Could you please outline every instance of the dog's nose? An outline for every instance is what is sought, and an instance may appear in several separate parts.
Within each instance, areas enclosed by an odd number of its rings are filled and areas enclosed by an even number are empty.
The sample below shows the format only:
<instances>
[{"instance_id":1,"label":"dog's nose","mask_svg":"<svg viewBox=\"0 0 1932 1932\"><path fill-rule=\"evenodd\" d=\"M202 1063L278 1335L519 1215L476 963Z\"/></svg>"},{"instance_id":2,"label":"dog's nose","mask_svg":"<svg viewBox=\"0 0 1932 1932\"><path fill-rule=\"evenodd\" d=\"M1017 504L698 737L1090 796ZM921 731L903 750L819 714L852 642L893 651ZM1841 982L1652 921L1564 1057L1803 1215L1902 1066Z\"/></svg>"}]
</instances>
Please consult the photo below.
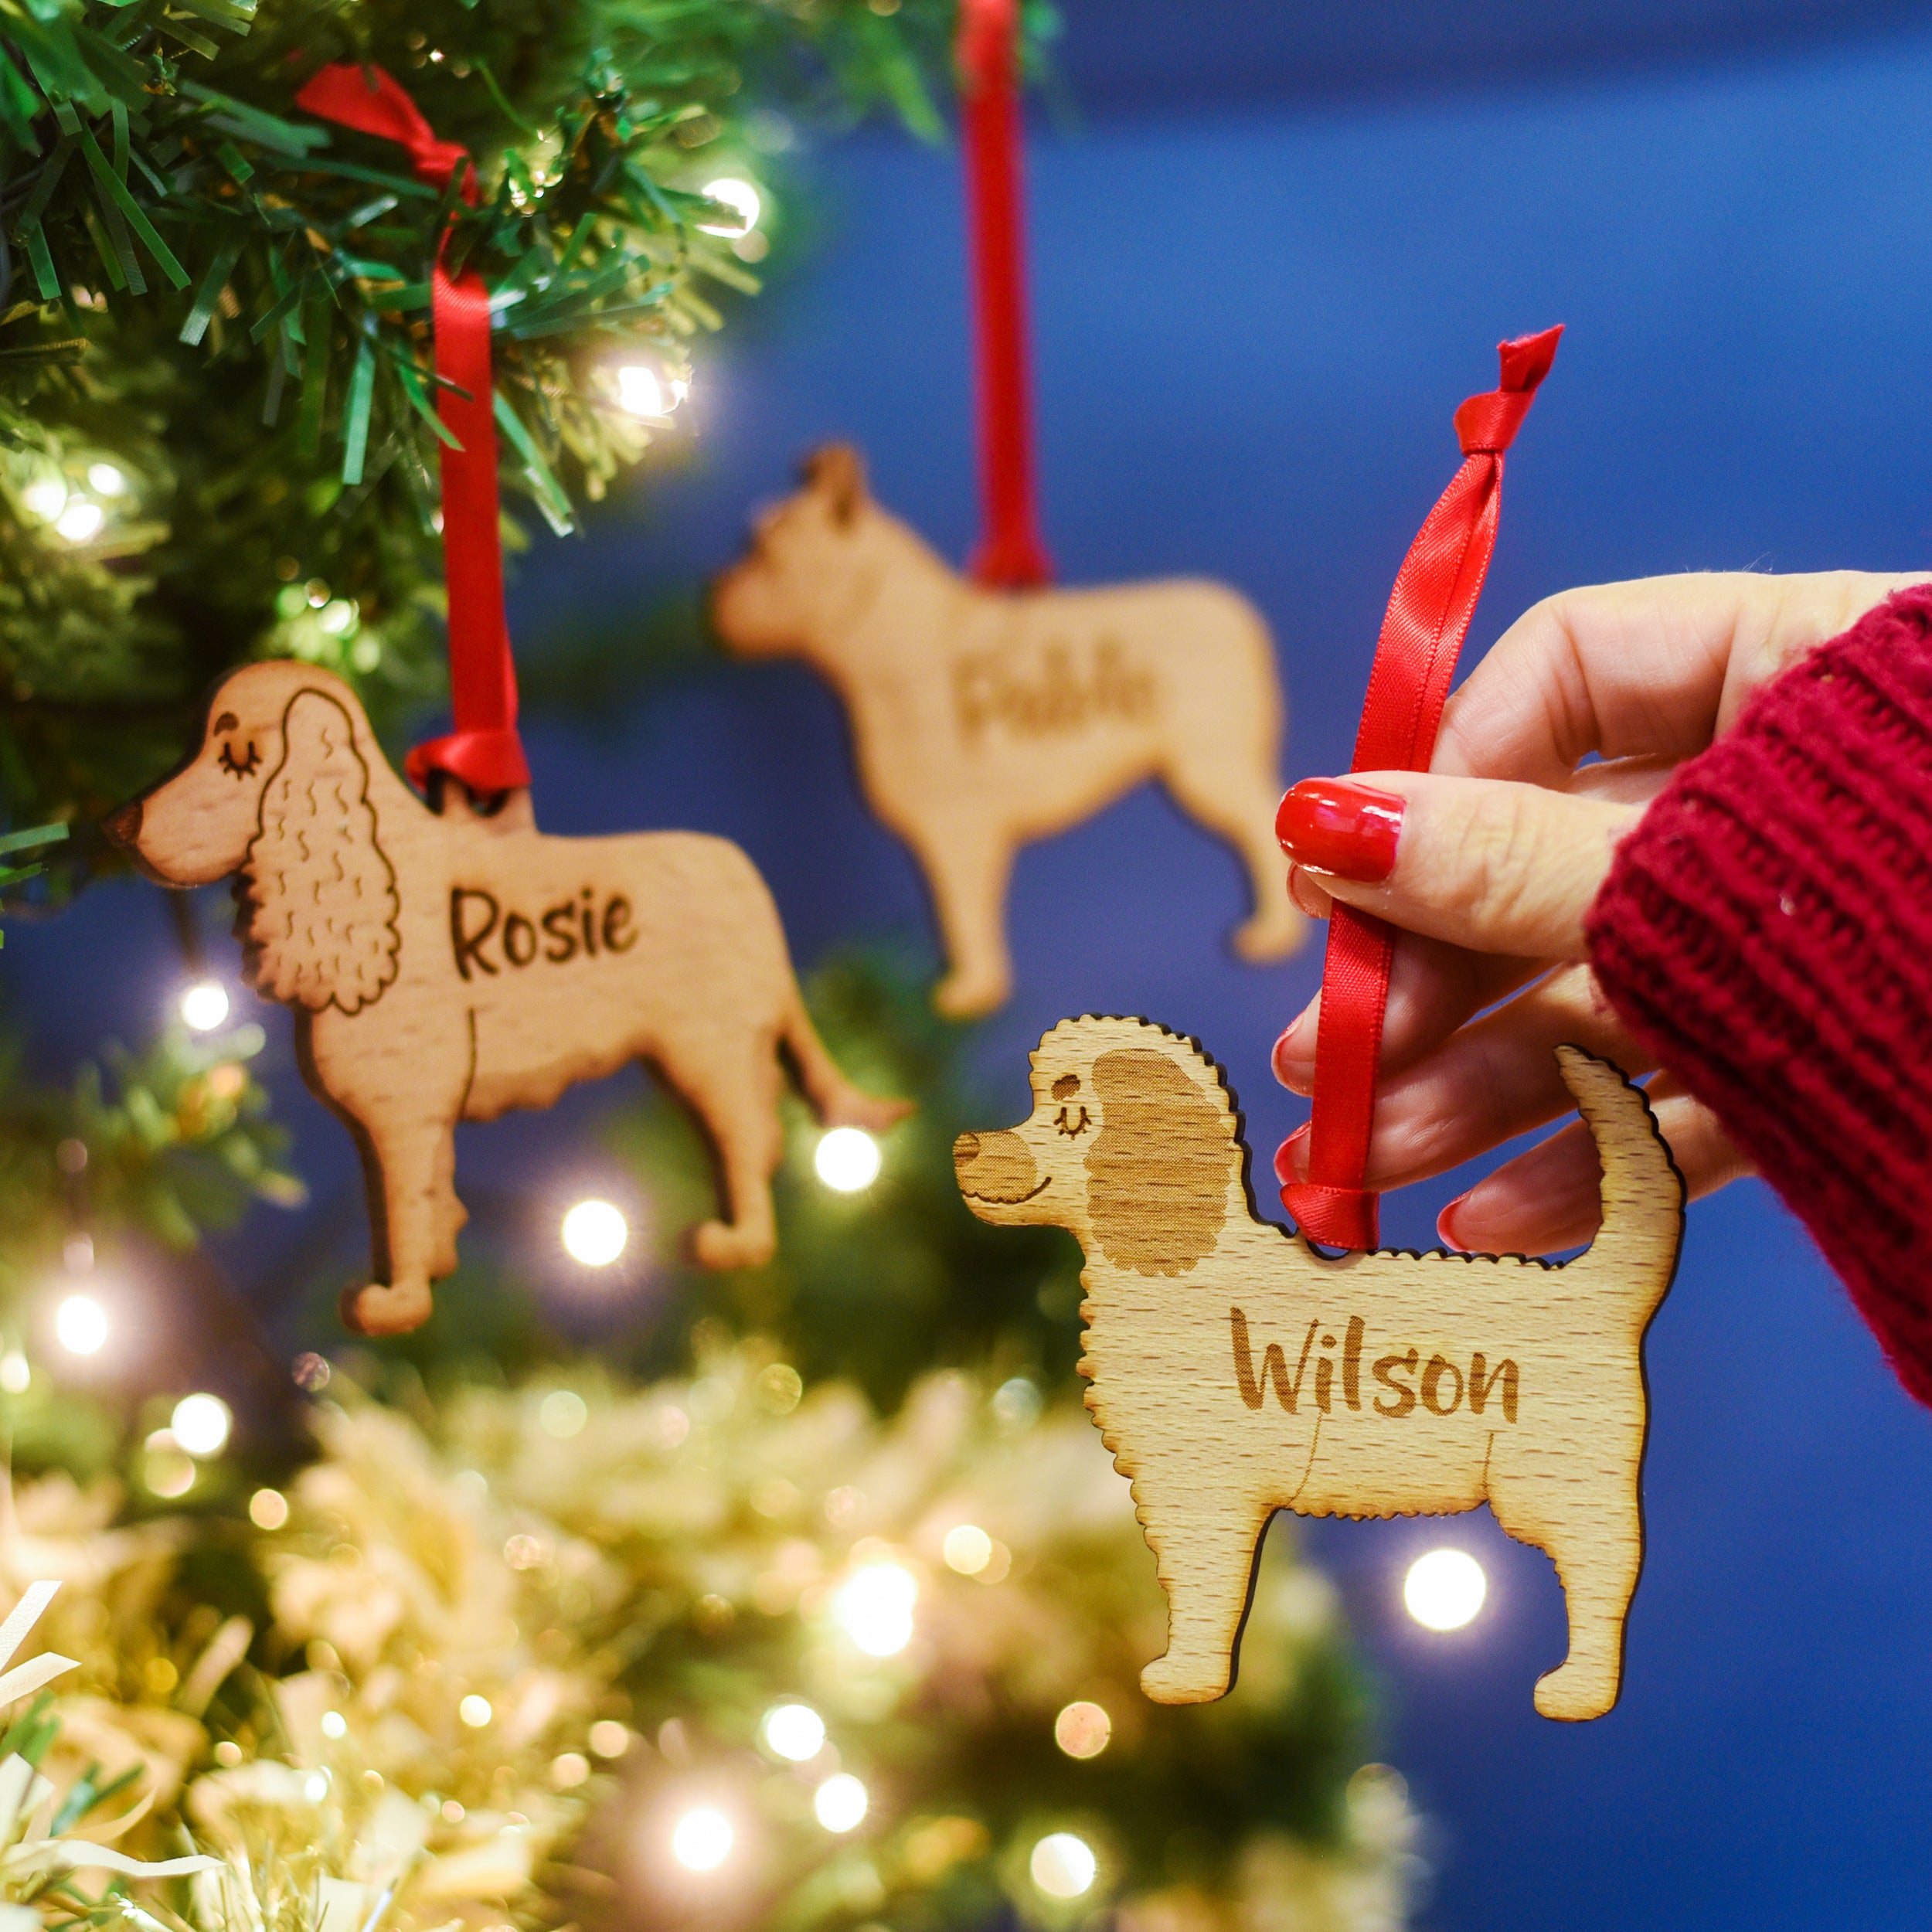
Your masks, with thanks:
<instances>
[{"instance_id":1,"label":"dog's nose","mask_svg":"<svg viewBox=\"0 0 1932 1932\"><path fill-rule=\"evenodd\" d=\"M957 1136L952 1148L956 1169L964 1169L978 1158L980 1149L979 1137L976 1133L965 1132Z\"/></svg>"},{"instance_id":2,"label":"dog's nose","mask_svg":"<svg viewBox=\"0 0 1932 1932\"><path fill-rule=\"evenodd\" d=\"M143 818L143 806L138 799L118 808L103 821L103 829L116 844L131 852L137 848Z\"/></svg>"}]
</instances>

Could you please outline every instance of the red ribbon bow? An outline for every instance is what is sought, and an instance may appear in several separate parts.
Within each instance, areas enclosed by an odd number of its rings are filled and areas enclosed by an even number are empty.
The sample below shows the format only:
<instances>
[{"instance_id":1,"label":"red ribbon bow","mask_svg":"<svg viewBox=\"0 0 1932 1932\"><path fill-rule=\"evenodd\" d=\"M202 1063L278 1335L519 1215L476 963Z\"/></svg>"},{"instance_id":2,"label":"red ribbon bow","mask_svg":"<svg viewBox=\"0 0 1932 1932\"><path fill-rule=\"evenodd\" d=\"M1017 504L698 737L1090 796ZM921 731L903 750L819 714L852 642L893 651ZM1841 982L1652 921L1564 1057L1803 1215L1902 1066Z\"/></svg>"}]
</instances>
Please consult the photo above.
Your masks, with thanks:
<instances>
[{"instance_id":1,"label":"red ribbon bow","mask_svg":"<svg viewBox=\"0 0 1932 1932\"><path fill-rule=\"evenodd\" d=\"M1420 529L1397 575L1374 656L1352 770L1424 771L1429 766L1451 681L1489 567L1498 528L1504 458L1555 358L1561 325L1499 346L1502 376L1499 389L1468 398L1457 411L1454 424L1465 460ZM1395 933L1387 923L1336 902L1331 918L1321 992L1307 1182L1288 1181L1286 1143L1276 1158L1283 1202L1305 1235L1328 1247L1362 1250L1378 1245L1378 1195L1364 1188Z\"/></svg>"},{"instance_id":2,"label":"red ribbon bow","mask_svg":"<svg viewBox=\"0 0 1932 1932\"><path fill-rule=\"evenodd\" d=\"M978 424L985 538L969 568L977 581L999 587L1026 587L1050 581L1053 569L1039 532L1033 470L1030 388L1025 316L1020 116L1015 87L1018 16L1017 0L961 0L957 49L963 88L962 120L971 243Z\"/></svg>"},{"instance_id":3,"label":"red ribbon bow","mask_svg":"<svg viewBox=\"0 0 1932 1932\"><path fill-rule=\"evenodd\" d=\"M529 784L529 771L516 727L517 690L504 605L488 290L474 270L452 280L446 272L440 247L431 284L438 417L459 446L440 447L453 733L412 749L405 763L410 778L425 786L432 770L454 775L476 794L492 794ZM406 151L417 178L440 191L462 169L461 198L475 206L480 189L473 159L461 145L439 140L408 93L381 68L338 63L321 68L296 95L296 104L318 117L396 143Z\"/></svg>"}]
</instances>

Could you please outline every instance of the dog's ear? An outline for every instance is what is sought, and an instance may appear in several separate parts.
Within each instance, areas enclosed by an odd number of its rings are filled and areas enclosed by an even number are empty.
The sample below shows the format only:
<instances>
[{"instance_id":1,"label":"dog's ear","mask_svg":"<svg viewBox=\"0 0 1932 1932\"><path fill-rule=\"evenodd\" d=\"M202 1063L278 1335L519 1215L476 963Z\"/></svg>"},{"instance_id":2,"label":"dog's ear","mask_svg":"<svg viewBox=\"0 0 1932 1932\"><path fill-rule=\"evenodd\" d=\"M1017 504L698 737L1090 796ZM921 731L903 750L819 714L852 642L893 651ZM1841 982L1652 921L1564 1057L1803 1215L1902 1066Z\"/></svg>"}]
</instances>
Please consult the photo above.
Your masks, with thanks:
<instances>
[{"instance_id":1,"label":"dog's ear","mask_svg":"<svg viewBox=\"0 0 1932 1932\"><path fill-rule=\"evenodd\" d=\"M1150 1048L1128 1048L1103 1053L1094 1063L1091 1080L1103 1112L1100 1131L1086 1158L1090 1219L1097 1240L1109 1263L1146 1274L1185 1274L1213 1250L1226 1216L1229 1184L1236 1156L1233 1118L1217 1082L1211 1093L1165 1053ZM1202 1079L1213 1081L1213 1074L1202 1063Z\"/></svg>"},{"instance_id":2,"label":"dog's ear","mask_svg":"<svg viewBox=\"0 0 1932 1932\"><path fill-rule=\"evenodd\" d=\"M855 447L844 444L827 445L813 453L805 461L804 473L808 486L825 498L835 522L842 526L850 526L867 501L867 486L862 457Z\"/></svg>"},{"instance_id":3,"label":"dog's ear","mask_svg":"<svg viewBox=\"0 0 1932 1932\"><path fill-rule=\"evenodd\" d=\"M400 903L394 872L377 839L377 819L368 796L369 774L347 708L332 696L311 688L298 692L284 715L282 759L263 787L259 830L245 860L250 905L243 936L252 954L257 986L274 998L318 1011L332 1003L349 1015L373 1002L398 975Z\"/></svg>"}]
</instances>

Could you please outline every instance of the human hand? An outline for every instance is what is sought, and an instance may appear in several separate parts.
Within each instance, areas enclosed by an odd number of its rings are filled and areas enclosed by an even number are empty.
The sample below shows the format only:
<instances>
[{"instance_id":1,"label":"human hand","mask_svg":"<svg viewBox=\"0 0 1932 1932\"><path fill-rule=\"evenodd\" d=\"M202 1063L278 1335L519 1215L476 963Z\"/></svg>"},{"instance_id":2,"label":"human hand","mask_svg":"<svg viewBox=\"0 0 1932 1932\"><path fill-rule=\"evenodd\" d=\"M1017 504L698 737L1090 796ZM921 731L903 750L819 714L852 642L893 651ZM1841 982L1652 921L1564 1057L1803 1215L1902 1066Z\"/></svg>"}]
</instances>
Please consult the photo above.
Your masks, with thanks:
<instances>
[{"instance_id":1,"label":"human hand","mask_svg":"<svg viewBox=\"0 0 1932 1932\"><path fill-rule=\"evenodd\" d=\"M1281 821L1296 902L1318 917L1338 898L1402 929L1394 954L1366 1185L1386 1190L1452 1168L1570 1111L1553 1049L1567 1041L1610 1059L1634 1078L1655 1067L1603 997L1587 962L1583 918L1610 867L1616 843L1680 764L1730 729L1755 689L1917 577L1842 572L1781 577L1743 573L1687 575L1571 590L1539 604L1509 629L1447 705L1430 773L1369 772L1302 782L1290 793ZM1544 1253L1588 1240L1600 1221L1597 1164L1587 1131L1577 1122L1505 1165L1443 1211L1437 1230L1449 1245L1475 1252ZM1647 1090L1692 1199L1750 1171L1713 1114L1662 1073ZM1274 1070L1292 1091L1312 1092L1320 1003L1318 997L1276 1043ZM1276 1165L1283 1181L1306 1178L1307 1128L1287 1142Z\"/></svg>"}]
</instances>

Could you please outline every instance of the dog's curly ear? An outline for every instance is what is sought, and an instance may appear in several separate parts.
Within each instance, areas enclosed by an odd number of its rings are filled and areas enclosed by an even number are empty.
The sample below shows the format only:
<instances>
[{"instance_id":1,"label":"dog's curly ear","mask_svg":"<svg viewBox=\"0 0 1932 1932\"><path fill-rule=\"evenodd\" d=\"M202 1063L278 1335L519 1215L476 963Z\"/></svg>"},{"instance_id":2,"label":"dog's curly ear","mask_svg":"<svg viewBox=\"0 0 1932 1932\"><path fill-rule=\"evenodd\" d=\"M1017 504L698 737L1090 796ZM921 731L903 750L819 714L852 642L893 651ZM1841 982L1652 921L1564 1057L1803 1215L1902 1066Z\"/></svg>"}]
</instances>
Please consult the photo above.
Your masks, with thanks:
<instances>
[{"instance_id":1,"label":"dog's curly ear","mask_svg":"<svg viewBox=\"0 0 1932 1932\"><path fill-rule=\"evenodd\" d=\"M1230 1179L1236 1160L1233 1116L1217 1082L1212 1094L1165 1053L1145 1047L1107 1051L1094 1062L1091 1081L1103 1110L1100 1131L1087 1158L1089 1215L1097 1240L1109 1263L1146 1274L1183 1275L1214 1250L1226 1216ZM1202 1078L1213 1079L1203 1062Z\"/></svg>"},{"instance_id":2,"label":"dog's curly ear","mask_svg":"<svg viewBox=\"0 0 1932 1932\"><path fill-rule=\"evenodd\" d=\"M378 842L376 814L368 797L369 774L348 709L332 696L312 689L298 692L284 715L282 760L264 785L259 831L244 861L250 905L243 932L260 990L275 998L319 1011L332 1003L349 1015L373 1002L398 975L400 903L393 870Z\"/></svg>"},{"instance_id":3,"label":"dog's curly ear","mask_svg":"<svg viewBox=\"0 0 1932 1932\"><path fill-rule=\"evenodd\" d=\"M868 499L864 461L855 447L844 443L823 446L808 457L802 469L808 487L825 495L835 522L843 527L852 523Z\"/></svg>"}]
</instances>

